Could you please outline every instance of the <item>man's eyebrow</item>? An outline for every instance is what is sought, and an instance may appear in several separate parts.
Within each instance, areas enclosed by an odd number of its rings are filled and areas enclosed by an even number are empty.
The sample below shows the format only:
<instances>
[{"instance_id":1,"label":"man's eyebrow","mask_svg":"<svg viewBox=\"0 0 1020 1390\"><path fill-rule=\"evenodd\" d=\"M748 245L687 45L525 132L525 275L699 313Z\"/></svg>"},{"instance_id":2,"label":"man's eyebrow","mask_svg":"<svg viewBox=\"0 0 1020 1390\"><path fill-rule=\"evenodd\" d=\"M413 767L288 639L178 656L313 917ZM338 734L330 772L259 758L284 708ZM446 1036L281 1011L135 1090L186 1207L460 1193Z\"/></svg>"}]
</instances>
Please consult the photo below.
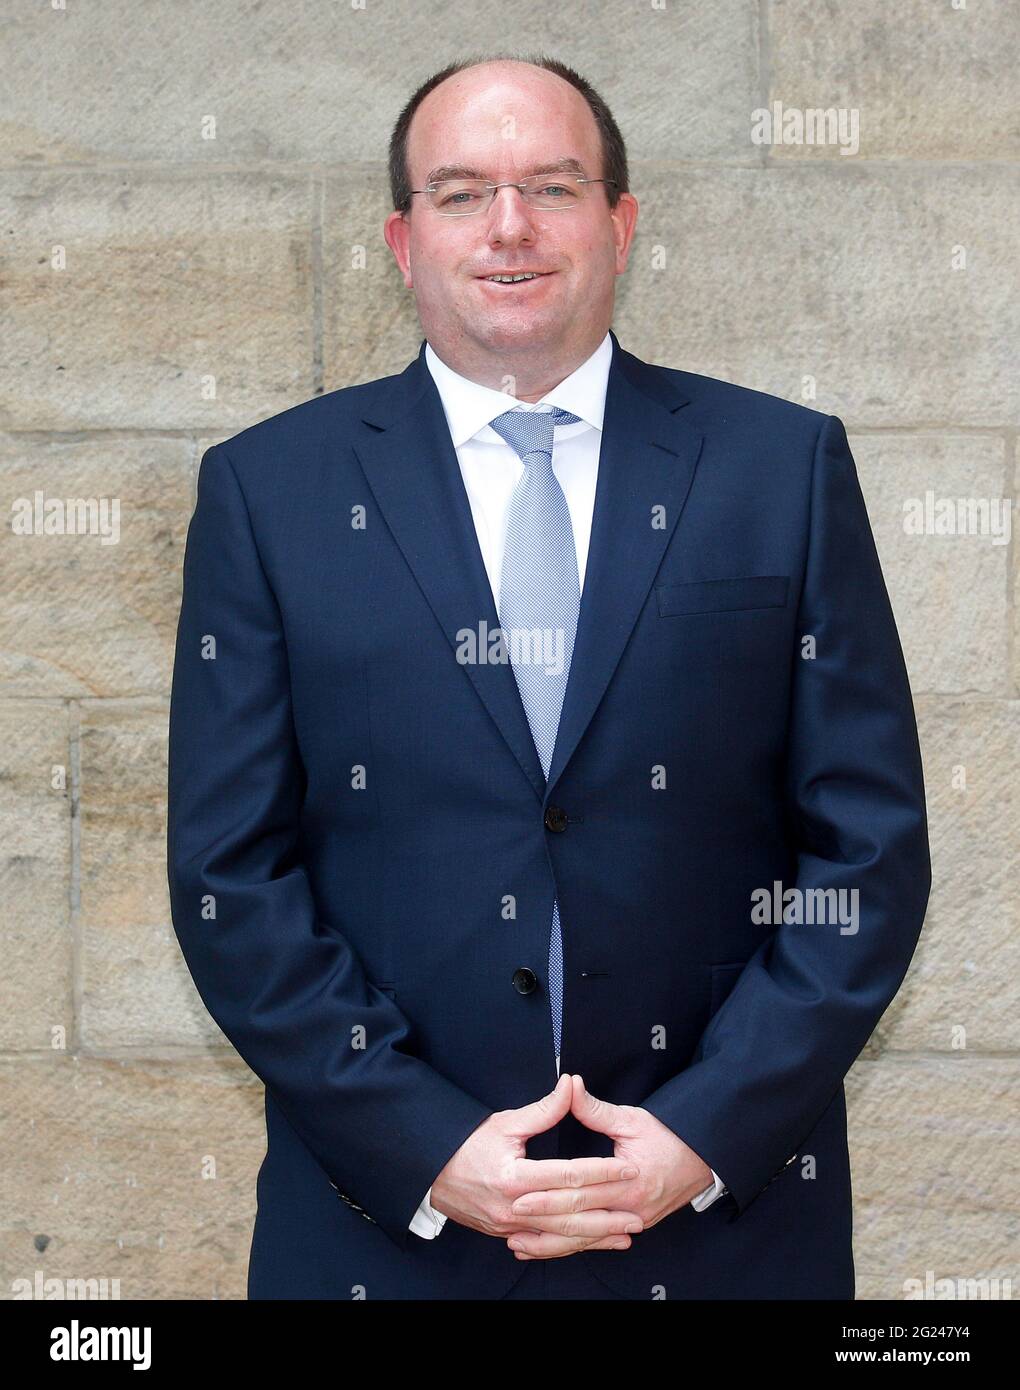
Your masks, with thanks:
<instances>
[{"instance_id":1,"label":"man's eyebrow","mask_svg":"<svg viewBox=\"0 0 1020 1390\"><path fill-rule=\"evenodd\" d=\"M426 182L431 183L458 178L469 178L490 179L486 173L464 165L444 165L432 170ZM584 175L584 167L579 161L571 157L565 157L558 160L533 166L527 173L536 175L562 172L572 172Z\"/></svg>"}]
</instances>

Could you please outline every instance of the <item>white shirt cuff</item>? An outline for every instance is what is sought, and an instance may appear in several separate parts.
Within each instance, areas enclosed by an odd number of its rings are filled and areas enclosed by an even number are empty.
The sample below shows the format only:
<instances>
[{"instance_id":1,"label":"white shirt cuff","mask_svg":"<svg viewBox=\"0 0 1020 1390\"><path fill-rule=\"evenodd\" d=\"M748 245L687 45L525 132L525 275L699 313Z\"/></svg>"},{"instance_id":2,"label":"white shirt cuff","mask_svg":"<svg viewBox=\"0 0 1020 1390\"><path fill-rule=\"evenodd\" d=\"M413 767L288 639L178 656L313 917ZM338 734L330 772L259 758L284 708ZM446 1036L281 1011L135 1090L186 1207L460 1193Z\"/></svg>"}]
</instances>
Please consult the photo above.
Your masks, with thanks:
<instances>
[{"instance_id":1,"label":"white shirt cuff","mask_svg":"<svg viewBox=\"0 0 1020 1390\"><path fill-rule=\"evenodd\" d=\"M431 1185L422 1202L413 1217L409 1227L411 1231L425 1239L434 1239L441 1231L447 1219L446 1215L435 1210L430 1204Z\"/></svg>"},{"instance_id":2,"label":"white shirt cuff","mask_svg":"<svg viewBox=\"0 0 1020 1390\"><path fill-rule=\"evenodd\" d=\"M728 1190L716 1173L714 1169L710 1169L713 1179L713 1183L692 1199L690 1204L697 1211L703 1211Z\"/></svg>"}]
</instances>

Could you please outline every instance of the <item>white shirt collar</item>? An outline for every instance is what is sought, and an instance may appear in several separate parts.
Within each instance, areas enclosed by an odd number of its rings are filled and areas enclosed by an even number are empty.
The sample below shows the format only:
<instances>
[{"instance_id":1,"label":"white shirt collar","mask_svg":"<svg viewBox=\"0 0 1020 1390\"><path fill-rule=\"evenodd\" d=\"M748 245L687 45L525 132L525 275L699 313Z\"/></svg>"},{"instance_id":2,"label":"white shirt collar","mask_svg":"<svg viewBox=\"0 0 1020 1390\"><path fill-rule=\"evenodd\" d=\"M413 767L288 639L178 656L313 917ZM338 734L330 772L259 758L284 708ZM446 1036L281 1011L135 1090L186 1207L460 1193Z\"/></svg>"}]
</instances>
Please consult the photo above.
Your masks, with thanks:
<instances>
[{"instance_id":1,"label":"white shirt collar","mask_svg":"<svg viewBox=\"0 0 1020 1390\"><path fill-rule=\"evenodd\" d=\"M483 430L499 415L515 408L534 410L550 405L569 411L597 429L602 429L609 370L612 358L612 342L608 333L592 355L573 372L535 403L519 402L516 398L473 381L456 372L440 359L427 341L425 351L425 360L438 389L451 433L453 445L457 448ZM493 431L486 431L493 440L501 440Z\"/></svg>"}]
</instances>

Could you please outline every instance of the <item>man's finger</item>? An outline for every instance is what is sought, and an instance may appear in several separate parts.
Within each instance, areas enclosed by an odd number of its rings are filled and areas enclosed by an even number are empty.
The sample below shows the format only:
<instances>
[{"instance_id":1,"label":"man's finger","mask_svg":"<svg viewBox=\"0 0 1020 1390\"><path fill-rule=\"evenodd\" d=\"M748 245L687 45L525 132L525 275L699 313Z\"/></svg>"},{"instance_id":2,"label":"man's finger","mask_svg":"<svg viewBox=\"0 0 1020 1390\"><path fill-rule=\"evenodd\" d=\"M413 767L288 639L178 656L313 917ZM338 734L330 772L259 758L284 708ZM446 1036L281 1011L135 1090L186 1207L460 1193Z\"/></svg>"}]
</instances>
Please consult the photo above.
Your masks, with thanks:
<instances>
[{"instance_id":1,"label":"man's finger","mask_svg":"<svg viewBox=\"0 0 1020 1390\"><path fill-rule=\"evenodd\" d=\"M523 1216L555 1215L594 1209L631 1209L627 1204L636 1200L637 1193L632 1180L587 1185L579 1189L565 1188L528 1192L515 1199L512 1205L513 1214Z\"/></svg>"},{"instance_id":2,"label":"man's finger","mask_svg":"<svg viewBox=\"0 0 1020 1390\"><path fill-rule=\"evenodd\" d=\"M613 1157L584 1157L573 1159L518 1159L513 1164L511 1177L514 1198L529 1192L543 1192L563 1188L575 1190L586 1186L633 1179L638 1176L638 1169L632 1161Z\"/></svg>"},{"instance_id":3,"label":"man's finger","mask_svg":"<svg viewBox=\"0 0 1020 1390\"><path fill-rule=\"evenodd\" d=\"M558 1258L580 1253L589 1250L623 1250L628 1249L632 1238L614 1235L599 1241L587 1243L580 1247L568 1248L557 1252L553 1255L544 1255L540 1256L520 1251L513 1251L515 1259L521 1262L528 1262L541 1258Z\"/></svg>"},{"instance_id":4,"label":"man's finger","mask_svg":"<svg viewBox=\"0 0 1020 1390\"><path fill-rule=\"evenodd\" d=\"M568 1237L546 1232L540 1233L526 1232L514 1235L508 1242L518 1260L533 1258L559 1258L576 1254L588 1249L619 1250L628 1249L633 1241L630 1235L616 1233L590 1240L577 1237Z\"/></svg>"},{"instance_id":5,"label":"man's finger","mask_svg":"<svg viewBox=\"0 0 1020 1390\"><path fill-rule=\"evenodd\" d=\"M623 1125L623 1113L621 1108L609 1102L599 1099L587 1092L582 1079L578 1074L571 1078L572 1089L570 1109L577 1120L588 1128L609 1135L615 1135L621 1132Z\"/></svg>"},{"instance_id":6,"label":"man's finger","mask_svg":"<svg viewBox=\"0 0 1020 1390\"><path fill-rule=\"evenodd\" d=\"M569 1073L562 1073L552 1091L538 1100L508 1112L508 1125L512 1133L527 1137L544 1132L554 1127L570 1111L571 1091L571 1078Z\"/></svg>"},{"instance_id":7,"label":"man's finger","mask_svg":"<svg viewBox=\"0 0 1020 1390\"><path fill-rule=\"evenodd\" d=\"M598 1239L613 1234L639 1233L645 1227L642 1218L635 1212L625 1209L594 1208L578 1212L522 1218L518 1232L510 1234L525 1235L547 1233L582 1240Z\"/></svg>"}]
</instances>

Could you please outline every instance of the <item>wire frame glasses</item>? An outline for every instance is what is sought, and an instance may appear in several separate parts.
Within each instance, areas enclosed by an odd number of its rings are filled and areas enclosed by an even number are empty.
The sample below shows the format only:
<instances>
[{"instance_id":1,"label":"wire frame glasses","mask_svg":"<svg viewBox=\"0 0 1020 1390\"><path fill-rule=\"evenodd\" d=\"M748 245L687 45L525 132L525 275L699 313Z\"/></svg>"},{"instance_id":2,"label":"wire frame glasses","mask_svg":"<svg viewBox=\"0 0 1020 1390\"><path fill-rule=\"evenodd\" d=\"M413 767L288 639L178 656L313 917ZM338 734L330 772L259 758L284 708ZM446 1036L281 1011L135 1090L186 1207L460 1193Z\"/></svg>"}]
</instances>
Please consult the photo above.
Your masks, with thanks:
<instances>
[{"instance_id":1,"label":"wire frame glasses","mask_svg":"<svg viewBox=\"0 0 1020 1390\"><path fill-rule=\"evenodd\" d=\"M497 190L503 187L517 187L527 205L544 211L571 209L585 198L585 185L592 183L617 183L610 179L590 179L573 173L534 174L520 181L494 184L485 179L461 178L430 182L424 189L411 192L424 195L429 206L442 216L467 216L486 210L491 204Z\"/></svg>"}]
</instances>

